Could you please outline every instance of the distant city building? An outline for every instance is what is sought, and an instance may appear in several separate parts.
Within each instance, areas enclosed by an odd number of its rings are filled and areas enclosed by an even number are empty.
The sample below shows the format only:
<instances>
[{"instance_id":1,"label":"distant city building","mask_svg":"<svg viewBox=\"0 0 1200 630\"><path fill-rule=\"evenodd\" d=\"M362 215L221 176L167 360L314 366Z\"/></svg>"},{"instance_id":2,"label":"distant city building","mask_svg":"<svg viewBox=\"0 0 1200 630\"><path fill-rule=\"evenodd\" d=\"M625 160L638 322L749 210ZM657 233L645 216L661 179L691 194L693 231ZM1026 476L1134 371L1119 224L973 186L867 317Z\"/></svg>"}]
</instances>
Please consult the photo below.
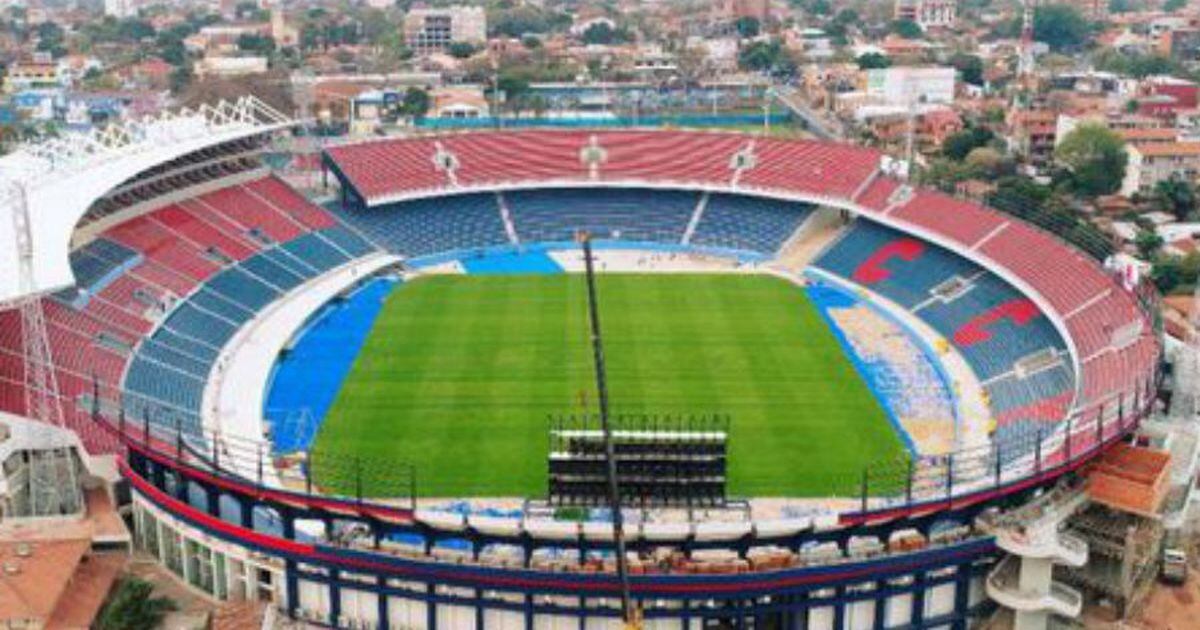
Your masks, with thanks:
<instances>
[{"instance_id":1,"label":"distant city building","mask_svg":"<svg viewBox=\"0 0 1200 630\"><path fill-rule=\"evenodd\" d=\"M743 18L752 18L762 22L769 18L771 8L769 0L717 0L713 5L711 18L715 21L728 21Z\"/></svg>"},{"instance_id":2,"label":"distant city building","mask_svg":"<svg viewBox=\"0 0 1200 630\"><path fill-rule=\"evenodd\" d=\"M453 6L444 8L420 8L409 11L404 20L404 34L406 45L419 54L443 50L451 44L460 42L479 43L486 41L486 15L482 7Z\"/></svg>"},{"instance_id":3,"label":"distant city building","mask_svg":"<svg viewBox=\"0 0 1200 630\"><path fill-rule=\"evenodd\" d=\"M4 92L11 93L24 90L60 88L66 85L67 78L59 64L48 61L28 61L15 63L10 66L4 79Z\"/></svg>"},{"instance_id":4,"label":"distant city building","mask_svg":"<svg viewBox=\"0 0 1200 630\"><path fill-rule=\"evenodd\" d=\"M1010 110L1007 120L1009 143L1012 150L1021 155L1035 168L1042 169L1049 165L1057 139L1058 113L1050 110L1028 110L1017 109Z\"/></svg>"},{"instance_id":5,"label":"distant city building","mask_svg":"<svg viewBox=\"0 0 1200 630\"><path fill-rule=\"evenodd\" d=\"M489 115L489 104L481 89L470 87L448 87L435 89L432 94L432 104L431 111L433 116L439 118L474 118L485 117Z\"/></svg>"},{"instance_id":6,"label":"distant city building","mask_svg":"<svg viewBox=\"0 0 1200 630\"><path fill-rule=\"evenodd\" d=\"M1200 173L1200 142L1158 142L1152 143L1135 144L1127 147L1128 159L1125 176L1120 193L1126 196L1151 191L1158 183L1174 177L1178 177L1190 183L1194 183Z\"/></svg>"},{"instance_id":7,"label":"distant city building","mask_svg":"<svg viewBox=\"0 0 1200 630\"><path fill-rule=\"evenodd\" d=\"M1160 35L1158 41L1158 52L1165 57L1181 61L1195 61L1200 60L1200 29L1194 28L1180 28L1182 29L1167 30Z\"/></svg>"},{"instance_id":8,"label":"distant city building","mask_svg":"<svg viewBox=\"0 0 1200 630\"><path fill-rule=\"evenodd\" d=\"M104 6L105 14L120 19L135 16L141 3L140 0L104 0Z\"/></svg>"},{"instance_id":9,"label":"distant city building","mask_svg":"<svg viewBox=\"0 0 1200 630\"><path fill-rule=\"evenodd\" d=\"M1054 4L1064 4L1075 7L1087 18L1093 20L1100 20L1108 17L1109 4L1109 0L1031 0L1035 6L1042 6Z\"/></svg>"},{"instance_id":10,"label":"distant city building","mask_svg":"<svg viewBox=\"0 0 1200 630\"><path fill-rule=\"evenodd\" d=\"M932 104L944 103L948 104L954 101L956 81L956 70L951 67L892 67L890 68L868 70L867 75L866 95L874 100L891 105L909 105L917 103Z\"/></svg>"},{"instance_id":11,"label":"distant city building","mask_svg":"<svg viewBox=\"0 0 1200 630\"><path fill-rule=\"evenodd\" d=\"M267 57L251 56L229 57L214 57L210 56L200 60L195 65L195 73L197 77L216 76L240 76L265 73L269 69Z\"/></svg>"},{"instance_id":12,"label":"distant city building","mask_svg":"<svg viewBox=\"0 0 1200 630\"><path fill-rule=\"evenodd\" d=\"M955 24L957 13L957 0L896 0L894 7L894 19L899 20L909 20L919 25L922 29L951 27Z\"/></svg>"},{"instance_id":13,"label":"distant city building","mask_svg":"<svg viewBox=\"0 0 1200 630\"><path fill-rule=\"evenodd\" d=\"M1137 99L1138 113L1147 116L1153 116L1168 119L1173 119L1177 112L1196 109L1200 103L1200 85L1188 80L1171 77L1150 77L1143 86L1143 95Z\"/></svg>"}]
</instances>

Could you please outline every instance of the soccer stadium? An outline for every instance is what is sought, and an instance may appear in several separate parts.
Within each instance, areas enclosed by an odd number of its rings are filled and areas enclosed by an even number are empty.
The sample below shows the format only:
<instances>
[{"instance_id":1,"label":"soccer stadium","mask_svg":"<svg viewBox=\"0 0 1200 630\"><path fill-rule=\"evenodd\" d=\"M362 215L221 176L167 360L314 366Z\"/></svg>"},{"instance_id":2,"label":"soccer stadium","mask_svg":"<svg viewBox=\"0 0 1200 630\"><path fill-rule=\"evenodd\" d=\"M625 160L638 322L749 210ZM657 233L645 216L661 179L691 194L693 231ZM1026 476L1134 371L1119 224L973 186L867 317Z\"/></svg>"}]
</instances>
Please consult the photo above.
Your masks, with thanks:
<instances>
[{"instance_id":1,"label":"soccer stadium","mask_svg":"<svg viewBox=\"0 0 1200 630\"><path fill-rule=\"evenodd\" d=\"M706 129L495 129L357 140L279 159L299 123L249 98L24 146L0 160L0 415L69 430L76 468L116 480L139 547L192 587L218 600L266 601L277 613L318 628L617 628L631 620L646 628L966 628L1003 606L1024 625L1079 614L1081 592L1050 579L1054 565L1080 566L1088 552L1073 535L1031 526L1069 480L1085 469L1133 470L1139 463L1124 445L1157 398L1162 347L1154 292L1038 227L988 207L908 184L898 163L871 148Z\"/></svg>"}]
</instances>

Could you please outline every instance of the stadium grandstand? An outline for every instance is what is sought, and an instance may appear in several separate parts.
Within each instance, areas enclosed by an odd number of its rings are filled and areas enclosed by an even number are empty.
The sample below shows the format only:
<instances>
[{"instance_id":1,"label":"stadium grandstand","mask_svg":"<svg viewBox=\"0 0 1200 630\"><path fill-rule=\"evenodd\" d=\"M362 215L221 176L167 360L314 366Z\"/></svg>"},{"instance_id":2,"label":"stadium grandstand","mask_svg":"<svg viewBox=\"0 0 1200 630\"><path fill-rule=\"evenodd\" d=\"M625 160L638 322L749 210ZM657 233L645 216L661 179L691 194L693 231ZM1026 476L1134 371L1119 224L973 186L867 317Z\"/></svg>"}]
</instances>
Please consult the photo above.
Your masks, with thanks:
<instances>
[{"instance_id":1,"label":"stadium grandstand","mask_svg":"<svg viewBox=\"0 0 1200 630\"><path fill-rule=\"evenodd\" d=\"M685 130L502 130L376 139L330 146L321 157L324 191L300 192L261 158L296 123L252 98L22 148L0 162L0 418L23 418L75 433L78 469L127 489L134 544L187 583L220 601L257 600L305 624L343 628L619 628L625 588L644 627L967 628L1004 606L1028 624L1079 614L1082 595L1052 578L1047 566L1080 564L1078 540L1054 532L1040 548L1009 538L996 509L1055 496L1077 472L1128 438L1155 404L1162 351L1151 294L1045 231L1006 214L896 179L875 150L828 142ZM460 402L480 416L486 390L531 416L504 444L516 464L456 475L454 466L489 461L491 432L473 425L458 460L355 456L335 443L344 433L383 449L395 433L373 420L347 425L359 372L407 353L380 337L383 316L401 298L425 306L454 298L479 334L431 338L397 323L397 338L425 349L401 373L429 368L440 348L472 359L492 350L467 345L500 317L576 298L576 285L556 283L537 299L531 275L578 271L580 231L594 239L603 298L637 290L628 310L661 308L690 346L721 343L742 329L688 321L690 299L748 320L779 300L801 299L854 383L831 393L832 363L802 380L826 407L814 411L862 424L818 427L822 442L799 426L767 425L762 439L825 449L869 425L847 393L862 390L882 434L899 445L882 460L838 458L851 474L835 483L809 483L801 458L763 463L785 477L759 477L742 445L756 443L734 412L729 428L729 488L736 498L725 509L629 509L621 536L604 509L555 510L511 472L546 469L545 410L591 409L593 395L571 391L557 399L510 376L455 395L414 387L420 434L440 433L436 407ZM619 316L606 310L615 380L621 379L621 335L662 324ZM1015 565L1043 561L1039 584L1015 583ZM653 290L618 284L634 274L654 277ZM460 488L503 488L499 494L438 494ZM451 316L432 309L418 323Z\"/></svg>"}]
</instances>

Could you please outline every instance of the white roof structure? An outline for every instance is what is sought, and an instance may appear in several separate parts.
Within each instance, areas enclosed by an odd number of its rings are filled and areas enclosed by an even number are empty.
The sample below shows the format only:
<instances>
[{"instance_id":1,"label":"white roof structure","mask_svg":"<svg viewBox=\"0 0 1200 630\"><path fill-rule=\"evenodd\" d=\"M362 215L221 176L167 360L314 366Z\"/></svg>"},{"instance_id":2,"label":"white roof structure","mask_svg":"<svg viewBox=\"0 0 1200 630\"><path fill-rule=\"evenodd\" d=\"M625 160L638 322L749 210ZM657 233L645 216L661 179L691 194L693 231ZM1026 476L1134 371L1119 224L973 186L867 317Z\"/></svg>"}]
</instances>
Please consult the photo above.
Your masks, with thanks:
<instances>
[{"instance_id":1,"label":"white roof structure","mask_svg":"<svg viewBox=\"0 0 1200 630\"><path fill-rule=\"evenodd\" d=\"M30 294L41 294L74 285L69 259L70 240L76 226L91 205L121 183L157 165L208 147L289 127L295 122L253 96L196 109L186 109L140 120L122 122L86 133L68 134L18 148L15 152L0 158L0 306ZM20 275L22 225L27 214L32 270L32 285L23 287Z\"/></svg>"}]
</instances>

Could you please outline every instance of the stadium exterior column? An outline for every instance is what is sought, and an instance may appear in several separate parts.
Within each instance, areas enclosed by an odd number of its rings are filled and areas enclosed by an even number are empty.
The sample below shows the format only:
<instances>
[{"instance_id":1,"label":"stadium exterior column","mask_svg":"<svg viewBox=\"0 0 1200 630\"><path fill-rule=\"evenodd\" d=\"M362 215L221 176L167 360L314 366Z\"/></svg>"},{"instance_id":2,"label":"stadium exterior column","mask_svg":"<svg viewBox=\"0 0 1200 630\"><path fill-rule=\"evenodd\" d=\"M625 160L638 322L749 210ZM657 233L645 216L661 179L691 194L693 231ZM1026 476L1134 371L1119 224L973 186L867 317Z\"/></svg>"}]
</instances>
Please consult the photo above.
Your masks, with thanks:
<instances>
[{"instance_id":1,"label":"stadium exterior column","mask_svg":"<svg viewBox=\"0 0 1200 630\"><path fill-rule=\"evenodd\" d=\"M534 620L533 595L527 593L524 597L524 612L525 630L534 630Z\"/></svg>"},{"instance_id":2,"label":"stadium exterior column","mask_svg":"<svg viewBox=\"0 0 1200 630\"><path fill-rule=\"evenodd\" d=\"M794 607L793 622L793 628L800 630L807 628L809 624L809 609L808 605L809 593L806 591L796 595L794 599L798 606Z\"/></svg>"},{"instance_id":3,"label":"stadium exterior column","mask_svg":"<svg viewBox=\"0 0 1200 630\"><path fill-rule=\"evenodd\" d=\"M277 508L277 512L280 518L283 537L288 540L294 540L295 536L295 529L294 516L291 510L286 508Z\"/></svg>"},{"instance_id":4,"label":"stadium exterior column","mask_svg":"<svg viewBox=\"0 0 1200 630\"><path fill-rule=\"evenodd\" d=\"M968 626L969 600L969 592L973 566L970 562L958 566L956 571L955 582L954 613L956 618L952 626L953 630L967 630Z\"/></svg>"},{"instance_id":5,"label":"stadium exterior column","mask_svg":"<svg viewBox=\"0 0 1200 630\"><path fill-rule=\"evenodd\" d=\"M886 580L878 580L875 585L875 595L873 617L873 628L876 630L884 630L887 610L887 602L890 596L888 593L889 589Z\"/></svg>"},{"instance_id":6,"label":"stadium exterior column","mask_svg":"<svg viewBox=\"0 0 1200 630\"><path fill-rule=\"evenodd\" d=\"M253 518L253 512L255 505L253 499L248 496L244 496L239 499L239 503L241 510L241 526L253 531L254 527Z\"/></svg>"},{"instance_id":7,"label":"stadium exterior column","mask_svg":"<svg viewBox=\"0 0 1200 630\"><path fill-rule=\"evenodd\" d=\"M388 630L390 622L389 607L389 596L385 589L387 585L387 579L382 575L376 576L376 583L379 588L377 596L377 616L376 627L380 630Z\"/></svg>"},{"instance_id":8,"label":"stadium exterior column","mask_svg":"<svg viewBox=\"0 0 1200 630\"><path fill-rule=\"evenodd\" d=\"M924 621L926 590L926 573L922 570L916 573L913 577L912 606L910 620L911 627L921 627Z\"/></svg>"},{"instance_id":9,"label":"stadium exterior column","mask_svg":"<svg viewBox=\"0 0 1200 630\"><path fill-rule=\"evenodd\" d=\"M436 630L437 626L437 613L438 605L435 599L436 589L435 584L431 582L426 585L426 630Z\"/></svg>"},{"instance_id":10,"label":"stadium exterior column","mask_svg":"<svg viewBox=\"0 0 1200 630\"><path fill-rule=\"evenodd\" d=\"M841 628L845 627L845 622L846 604L842 597L846 594L846 588L841 586L833 588L834 594L834 602L833 607L834 617L833 628Z\"/></svg>"},{"instance_id":11,"label":"stadium exterior column","mask_svg":"<svg viewBox=\"0 0 1200 630\"><path fill-rule=\"evenodd\" d=\"M475 588L475 630L485 630L485 611L483 603L483 595L481 589Z\"/></svg>"},{"instance_id":12,"label":"stadium exterior column","mask_svg":"<svg viewBox=\"0 0 1200 630\"><path fill-rule=\"evenodd\" d=\"M182 473L177 471L174 476L176 481L175 488L177 495L176 497L179 501L190 504L189 498L189 483L190 483Z\"/></svg>"},{"instance_id":13,"label":"stadium exterior column","mask_svg":"<svg viewBox=\"0 0 1200 630\"><path fill-rule=\"evenodd\" d=\"M337 627L341 625L339 619L341 616L341 592L339 584L340 574L338 569L334 568L328 568L330 581L328 585L329 589L330 607L330 621L332 626Z\"/></svg>"},{"instance_id":14,"label":"stadium exterior column","mask_svg":"<svg viewBox=\"0 0 1200 630\"><path fill-rule=\"evenodd\" d=\"M206 505L207 511L210 515L220 518L220 498L221 494L217 488L213 486L205 488Z\"/></svg>"},{"instance_id":15,"label":"stadium exterior column","mask_svg":"<svg viewBox=\"0 0 1200 630\"><path fill-rule=\"evenodd\" d=\"M299 597L298 578L297 574L298 566L295 560L289 558L285 560L285 592L287 607L287 613L290 618L295 619L299 608ZM287 523L291 520L285 519L284 522Z\"/></svg>"}]
</instances>

